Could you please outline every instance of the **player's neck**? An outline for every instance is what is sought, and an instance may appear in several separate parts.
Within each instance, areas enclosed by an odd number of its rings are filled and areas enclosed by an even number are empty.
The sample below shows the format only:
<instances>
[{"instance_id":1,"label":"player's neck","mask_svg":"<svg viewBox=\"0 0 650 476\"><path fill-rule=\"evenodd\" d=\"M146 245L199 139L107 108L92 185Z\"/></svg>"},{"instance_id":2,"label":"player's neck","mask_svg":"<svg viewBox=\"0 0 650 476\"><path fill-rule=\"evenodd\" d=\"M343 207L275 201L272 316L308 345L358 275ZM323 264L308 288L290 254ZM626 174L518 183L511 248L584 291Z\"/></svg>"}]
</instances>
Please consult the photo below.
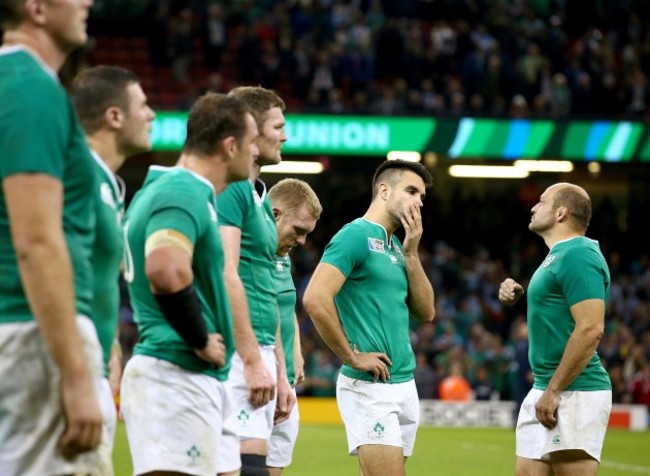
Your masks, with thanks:
<instances>
[{"instance_id":1,"label":"player's neck","mask_svg":"<svg viewBox=\"0 0 650 476\"><path fill-rule=\"evenodd\" d=\"M383 226L389 236L391 236L395 231L397 227L391 220L389 215L385 209L384 203L378 203L377 201L373 201L365 214L363 218L367 220L380 225Z\"/></svg>"},{"instance_id":2,"label":"player's neck","mask_svg":"<svg viewBox=\"0 0 650 476\"><path fill-rule=\"evenodd\" d=\"M68 52L61 51L47 34L43 30L24 25L18 29L5 32L3 39L3 46L23 46L44 63L53 70L58 73L68 56Z\"/></svg>"},{"instance_id":3,"label":"player's neck","mask_svg":"<svg viewBox=\"0 0 650 476\"><path fill-rule=\"evenodd\" d=\"M227 184L226 180L227 170L225 162L214 157L200 157L193 154L182 154L177 165L193 172L209 181L213 186L217 195L224 190Z\"/></svg>"},{"instance_id":4,"label":"player's neck","mask_svg":"<svg viewBox=\"0 0 650 476\"><path fill-rule=\"evenodd\" d=\"M544 239L545 243L549 249L552 249L554 245L561 241L563 241L580 236L584 236L584 234L572 229L557 229L546 235L541 237Z\"/></svg>"},{"instance_id":5,"label":"player's neck","mask_svg":"<svg viewBox=\"0 0 650 476\"><path fill-rule=\"evenodd\" d=\"M119 153L115 140L111 136L106 137L100 130L97 134L87 137L87 140L92 150L93 150L101 157L104 162L113 173L117 172L124 162L127 157L123 154Z\"/></svg>"}]
</instances>

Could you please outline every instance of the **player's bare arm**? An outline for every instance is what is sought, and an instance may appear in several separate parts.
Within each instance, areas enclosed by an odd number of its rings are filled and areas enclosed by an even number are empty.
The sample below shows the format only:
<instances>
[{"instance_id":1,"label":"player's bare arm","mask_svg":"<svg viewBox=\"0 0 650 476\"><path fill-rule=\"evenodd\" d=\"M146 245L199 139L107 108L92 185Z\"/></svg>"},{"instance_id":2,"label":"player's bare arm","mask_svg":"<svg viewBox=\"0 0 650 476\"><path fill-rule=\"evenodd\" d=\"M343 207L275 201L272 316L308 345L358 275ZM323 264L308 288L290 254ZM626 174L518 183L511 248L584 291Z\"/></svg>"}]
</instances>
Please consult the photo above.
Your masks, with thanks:
<instances>
[{"instance_id":1,"label":"player's bare arm","mask_svg":"<svg viewBox=\"0 0 650 476\"><path fill-rule=\"evenodd\" d=\"M401 218L402 224L405 231L405 237L403 247L405 264L409 285L409 309L411 316L419 322L432 322L435 316L435 297L433 288L423 269L419 256L418 249L423 230L422 224L421 209L417 204L412 204Z\"/></svg>"},{"instance_id":2,"label":"player's bare arm","mask_svg":"<svg viewBox=\"0 0 650 476\"><path fill-rule=\"evenodd\" d=\"M548 428L553 428L557 423L557 409L561 394L585 368L594 354L604 332L605 302L600 299L589 299L576 304L570 308L575 324L575 328L570 337L559 365L549 383L544 393L540 398L536 406L536 414L541 424Z\"/></svg>"},{"instance_id":3,"label":"player's bare arm","mask_svg":"<svg viewBox=\"0 0 650 476\"><path fill-rule=\"evenodd\" d=\"M280 423L288 419L295 403L295 398L288 380L286 369L285 353L282 343L280 322L279 321L276 333L276 345L274 351L276 359L277 379L277 401L274 419L275 424Z\"/></svg>"},{"instance_id":4,"label":"player's bare arm","mask_svg":"<svg viewBox=\"0 0 650 476\"><path fill-rule=\"evenodd\" d=\"M384 383L389 379L388 366L392 364L387 355L379 352L356 352L351 349L344 331L340 323L339 317L334 302L334 298L345 282L345 277L335 266L321 262L314 272L303 297L303 305L312 319L319 333L325 342L341 361L355 369L372 372L375 382L381 379Z\"/></svg>"},{"instance_id":5,"label":"player's bare arm","mask_svg":"<svg viewBox=\"0 0 650 476\"><path fill-rule=\"evenodd\" d=\"M249 401L256 406L263 406L274 398L276 389L273 378L264 365L256 338L251 325L249 311L244 287L238 273L241 245L241 230L233 226L220 226L224 248L225 260L225 266L224 275L228 294L232 309L234 324L234 332L236 349L244 364L244 374L249 392Z\"/></svg>"},{"instance_id":6,"label":"player's bare arm","mask_svg":"<svg viewBox=\"0 0 650 476\"><path fill-rule=\"evenodd\" d=\"M298 385L305 381L304 366L304 358L302 354L300 335L300 329L298 321L296 316L294 314L294 324L295 328L294 347L293 351L294 353L294 359L295 385Z\"/></svg>"},{"instance_id":7,"label":"player's bare arm","mask_svg":"<svg viewBox=\"0 0 650 476\"><path fill-rule=\"evenodd\" d=\"M100 444L102 424L102 414L96 397L76 321L72 267L62 227L63 187L59 180L43 174L16 174L3 180L3 192L11 225L11 235L17 258L22 282L34 316L46 342L53 359L61 374L61 388L66 427L59 441L63 453L70 456L96 448Z\"/></svg>"}]
</instances>

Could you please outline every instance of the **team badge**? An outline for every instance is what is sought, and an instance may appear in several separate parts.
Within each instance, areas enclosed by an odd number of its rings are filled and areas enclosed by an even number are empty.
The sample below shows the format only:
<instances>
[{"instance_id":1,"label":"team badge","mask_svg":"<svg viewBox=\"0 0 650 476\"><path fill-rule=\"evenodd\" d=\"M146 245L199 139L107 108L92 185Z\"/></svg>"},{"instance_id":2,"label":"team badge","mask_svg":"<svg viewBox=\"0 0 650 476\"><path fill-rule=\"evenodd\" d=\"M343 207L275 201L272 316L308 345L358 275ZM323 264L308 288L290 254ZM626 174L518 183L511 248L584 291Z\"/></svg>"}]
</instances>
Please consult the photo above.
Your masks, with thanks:
<instances>
[{"instance_id":1,"label":"team badge","mask_svg":"<svg viewBox=\"0 0 650 476\"><path fill-rule=\"evenodd\" d=\"M556 256L550 256L548 257L547 257L543 264L544 269L545 268L547 267L554 261L555 257Z\"/></svg>"},{"instance_id":2,"label":"team badge","mask_svg":"<svg viewBox=\"0 0 650 476\"><path fill-rule=\"evenodd\" d=\"M372 251L381 253L385 253L384 245L384 241L379 239L372 238L368 238L368 242L369 250Z\"/></svg>"}]
</instances>

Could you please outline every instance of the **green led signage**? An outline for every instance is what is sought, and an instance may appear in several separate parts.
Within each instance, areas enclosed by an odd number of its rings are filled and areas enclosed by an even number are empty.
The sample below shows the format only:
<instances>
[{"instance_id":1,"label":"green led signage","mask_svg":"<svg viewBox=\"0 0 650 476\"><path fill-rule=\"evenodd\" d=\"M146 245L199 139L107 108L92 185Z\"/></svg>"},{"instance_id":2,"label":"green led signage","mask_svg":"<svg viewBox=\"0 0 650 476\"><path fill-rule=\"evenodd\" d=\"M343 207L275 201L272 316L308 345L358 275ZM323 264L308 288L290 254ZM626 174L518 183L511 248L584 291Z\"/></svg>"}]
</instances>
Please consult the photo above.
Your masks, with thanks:
<instances>
[{"instance_id":1,"label":"green led signage","mask_svg":"<svg viewBox=\"0 0 650 476\"><path fill-rule=\"evenodd\" d=\"M346 116L286 114L286 131L288 139L283 149L285 155L306 155L385 156L390 150L419 151L430 151L454 158L473 159L490 158L512 160L523 158L536 159L551 158L578 161L603 161L614 162L639 161L650 162L650 127L640 122L624 121L570 121L490 119L478 118L440 119L417 117ZM179 151L185 140L187 112L159 112L153 125L152 138L154 150L165 151Z\"/></svg>"}]
</instances>

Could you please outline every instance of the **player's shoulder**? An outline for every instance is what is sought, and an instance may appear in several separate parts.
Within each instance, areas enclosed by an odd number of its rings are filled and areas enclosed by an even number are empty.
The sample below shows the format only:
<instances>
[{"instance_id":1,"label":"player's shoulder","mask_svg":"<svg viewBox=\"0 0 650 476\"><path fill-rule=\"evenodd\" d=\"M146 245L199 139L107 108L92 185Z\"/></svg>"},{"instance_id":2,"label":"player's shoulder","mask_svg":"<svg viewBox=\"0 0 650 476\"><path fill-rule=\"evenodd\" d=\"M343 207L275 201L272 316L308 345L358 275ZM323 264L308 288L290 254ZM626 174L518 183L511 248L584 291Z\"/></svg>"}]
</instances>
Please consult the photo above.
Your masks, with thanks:
<instances>
[{"instance_id":1,"label":"player's shoulder","mask_svg":"<svg viewBox=\"0 0 650 476\"><path fill-rule=\"evenodd\" d=\"M4 87L8 99L17 97L36 100L46 96L51 100L65 97L65 93L56 74L38 60L24 50L18 50L0 55L1 83Z\"/></svg>"},{"instance_id":2,"label":"player's shoulder","mask_svg":"<svg viewBox=\"0 0 650 476\"><path fill-rule=\"evenodd\" d=\"M226 211L235 209L240 210L250 209L254 203L256 193L252 185L249 180L244 180L230 183L222 192L217 195L218 205Z\"/></svg>"}]
</instances>

